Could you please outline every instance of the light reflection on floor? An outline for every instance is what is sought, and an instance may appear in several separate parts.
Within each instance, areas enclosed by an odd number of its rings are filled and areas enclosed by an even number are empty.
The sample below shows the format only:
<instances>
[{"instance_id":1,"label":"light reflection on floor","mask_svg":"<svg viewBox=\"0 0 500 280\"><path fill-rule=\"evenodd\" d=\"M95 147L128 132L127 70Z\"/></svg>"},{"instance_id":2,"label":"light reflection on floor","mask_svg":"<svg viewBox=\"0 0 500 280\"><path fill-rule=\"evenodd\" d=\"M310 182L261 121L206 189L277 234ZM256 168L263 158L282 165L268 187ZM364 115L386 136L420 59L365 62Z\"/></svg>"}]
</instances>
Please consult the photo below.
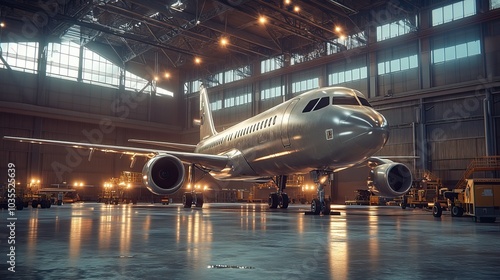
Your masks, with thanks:
<instances>
[{"instance_id":1,"label":"light reflection on floor","mask_svg":"<svg viewBox=\"0 0 500 280\"><path fill-rule=\"evenodd\" d=\"M203 209L185 209L178 205L108 205L93 203L55 206L49 209L27 209L17 212L16 237L18 241L15 279L134 279L138 278L147 279L161 277L165 279L386 279L405 277L411 279L434 278L439 274L448 279L492 279L500 277L500 272L497 268L500 261L500 223L488 224L477 224L466 218L452 218L446 215L439 219L433 218L430 212L412 209L403 210L398 207L379 207L334 205L334 209L342 215L324 216L309 216L302 213L308 209L309 205L291 205L288 210L271 210L264 204L206 204ZM467 257L471 270L462 265L463 257ZM6 211L1 211L1 219L6 220ZM432 255L439 255L439 260L434 259Z\"/></svg>"}]
</instances>

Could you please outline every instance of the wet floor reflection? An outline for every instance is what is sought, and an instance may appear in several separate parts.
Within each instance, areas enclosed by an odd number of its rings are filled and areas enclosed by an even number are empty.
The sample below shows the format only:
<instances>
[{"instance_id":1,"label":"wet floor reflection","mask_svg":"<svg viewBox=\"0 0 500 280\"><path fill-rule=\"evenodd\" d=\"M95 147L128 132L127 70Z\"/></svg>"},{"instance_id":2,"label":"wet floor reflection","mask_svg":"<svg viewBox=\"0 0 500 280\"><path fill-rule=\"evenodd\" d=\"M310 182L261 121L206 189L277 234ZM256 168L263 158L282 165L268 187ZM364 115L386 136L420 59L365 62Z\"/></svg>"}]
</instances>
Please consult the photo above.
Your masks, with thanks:
<instances>
[{"instance_id":1,"label":"wet floor reflection","mask_svg":"<svg viewBox=\"0 0 500 280\"><path fill-rule=\"evenodd\" d=\"M15 275L22 279L36 279L41 275L48 279L104 279L121 277L138 278L164 276L170 279L355 279L375 278L387 279L397 271L400 277L406 268L418 269L423 266L407 261L404 266L396 265L403 258L433 261L428 256L433 253L447 251L453 256L459 255L466 243L468 252L483 256L481 264L478 258L472 258L473 265L494 275L494 264L500 262L500 258L494 249L499 247L498 226L475 224L461 220L449 222L445 216L438 224L433 218L426 215L400 214L402 210L370 207L342 209L341 215L323 216L307 216L298 205L292 206L287 211L281 209L269 210L266 204L246 204L208 205L202 209L185 209L178 205L159 206L151 205L118 205L85 204L81 205L66 205L49 209L27 209L20 213L18 237L21 242L18 253L20 274ZM466 275L459 265L452 266L454 259L446 254L440 254L443 261L438 264L450 270L460 270ZM453 235L455 239L460 240L460 244L443 236L443 231ZM433 239L421 238L426 234L433 234Z\"/></svg>"}]
</instances>

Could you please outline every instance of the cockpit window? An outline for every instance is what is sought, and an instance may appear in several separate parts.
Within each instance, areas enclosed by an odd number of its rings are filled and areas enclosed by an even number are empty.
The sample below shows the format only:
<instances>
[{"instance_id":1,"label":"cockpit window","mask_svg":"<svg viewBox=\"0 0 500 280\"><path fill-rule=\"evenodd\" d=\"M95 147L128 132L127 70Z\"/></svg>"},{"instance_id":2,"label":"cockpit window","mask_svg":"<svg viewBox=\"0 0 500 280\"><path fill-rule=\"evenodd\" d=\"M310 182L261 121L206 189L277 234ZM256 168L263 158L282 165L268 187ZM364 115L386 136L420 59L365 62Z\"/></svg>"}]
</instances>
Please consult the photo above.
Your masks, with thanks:
<instances>
[{"instance_id":1,"label":"cockpit window","mask_svg":"<svg viewBox=\"0 0 500 280\"><path fill-rule=\"evenodd\" d=\"M315 107L314 110L315 111L323 108L329 105L330 101L329 102L329 97L322 97Z\"/></svg>"},{"instance_id":2,"label":"cockpit window","mask_svg":"<svg viewBox=\"0 0 500 280\"><path fill-rule=\"evenodd\" d=\"M359 104L355 97L353 96L334 96L333 99L332 104L335 105L358 105L359 107Z\"/></svg>"},{"instance_id":3,"label":"cockpit window","mask_svg":"<svg viewBox=\"0 0 500 280\"><path fill-rule=\"evenodd\" d=\"M363 106L372 107L370 103L364 98L358 96L359 101L360 101Z\"/></svg>"},{"instance_id":4,"label":"cockpit window","mask_svg":"<svg viewBox=\"0 0 500 280\"><path fill-rule=\"evenodd\" d=\"M302 112L305 113L305 112L309 112L313 109L317 102L318 102L319 98L315 98L317 99L314 99L308 102L308 103L305 108L304 108Z\"/></svg>"}]
</instances>

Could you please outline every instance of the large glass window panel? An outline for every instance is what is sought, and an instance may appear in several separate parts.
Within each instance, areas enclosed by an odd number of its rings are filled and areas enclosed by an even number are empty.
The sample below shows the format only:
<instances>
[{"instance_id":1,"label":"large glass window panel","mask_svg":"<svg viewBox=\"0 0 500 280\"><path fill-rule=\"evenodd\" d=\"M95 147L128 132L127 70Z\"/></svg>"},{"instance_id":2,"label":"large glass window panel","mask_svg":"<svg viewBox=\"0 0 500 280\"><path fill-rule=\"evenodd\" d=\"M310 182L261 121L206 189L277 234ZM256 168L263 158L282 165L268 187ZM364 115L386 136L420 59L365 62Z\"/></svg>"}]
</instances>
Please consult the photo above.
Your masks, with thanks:
<instances>
[{"instance_id":1,"label":"large glass window panel","mask_svg":"<svg viewBox=\"0 0 500 280\"><path fill-rule=\"evenodd\" d=\"M432 25L434 26L438 25L443 24L443 8L437 8L432 11Z\"/></svg>"},{"instance_id":2,"label":"large glass window panel","mask_svg":"<svg viewBox=\"0 0 500 280\"><path fill-rule=\"evenodd\" d=\"M444 23L451 22L453 19L454 14L453 13L453 7L452 5L448 5L444 7L443 8L443 21ZM462 16L463 18L463 15Z\"/></svg>"},{"instance_id":3,"label":"large glass window panel","mask_svg":"<svg viewBox=\"0 0 500 280\"><path fill-rule=\"evenodd\" d=\"M396 59L391 61L391 72L399 71L401 70L400 65L400 60L398 59Z\"/></svg>"},{"instance_id":4,"label":"large glass window panel","mask_svg":"<svg viewBox=\"0 0 500 280\"><path fill-rule=\"evenodd\" d=\"M475 0L465 0L464 3L464 16L470 16L476 14L476 5Z\"/></svg>"},{"instance_id":5,"label":"large glass window panel","mask_svg":"<svg viewBox=\"0 0 500 280\"><path fill-rule=\"evenodd\" d=\"M418 55L413 55L409 57L410 64L410 68L417 68L418 66Z\"/></svg>"},{"instance_id":6,"label":"large glass window panel","mask_svg":"<svg viewBox=\"0 0 500 280\"><path fill-rule=\"evenodd\" d=\"M479 40L475 40L477 41L468 42L467 44L468 52L468 56L470 56L477 55L481 53Z\"/></svg>"},{"instance_id":7,"label":"large glass window panel","mask_svg":"<svg viewBox=\"0 0 500 280\"><path fill-rule=\"evenodd\" d=\"M463 3L464 2L458 2L453 4L453 18L456 19L462 18L464 14Z\"/></svg>"},{"instance_id":8,"label":"large glass window panel","mask_svg":"<svg viewBox=\"0 0 500 280\"><path fill-rule=\"evenodd\" d=\"M378 74L381 75L385 74L385 69L384 65L386 65L382 62L383 63L378 63Z\"/></svg>"},{"instance_id":9,"label":"large glass window panel","mask_svg":"<svg viewBox=\"0 0 500 280\"><path fill-rule=\"evenodd\" d=\"M38 43L34 42L24 42L20 43L1 43L2 53L3 57L11 68L16 71L20 71L32 73L36 73L38 66L37 60L38 54ZM8 68L1 60L0 62L0 68Z\"/></svg>"},{"instance_id":10,"label":"large glass window panel","mask_svg":"<svg viewBox=\"0 0 500 280\"><path fill-rule=\"evenodd\" d=\"M444 62L445 57L444 56L444 48L440 48L432 51L433 63L437 63Z\"/></svg>"},{"instance_id":11,"label":"large glass window panel","mask_svg":"<svg viewBox=\"0 0 500 280\"><path fill-rule=\"evenodd\" d=\"M401 58L401 70L405 70L409 69L410 65L409 67L409 58L407 57L403 57L405 58Z\"/></svg>"},{"instance_id":12,"label":"large glass window panel","mask_svg":"<svg viewBox=\"0 0 500 280\"><path fill-rule=\"evenodd\" d=\"M367 78L367 68L366 66L361 68L360 69L360 75L361 79L366 78Z\"/></svg>"},{"instance_id":13,"label":"large glass window panel","mask_svg":"<svg viewBox=\"0 0 500 280\"><path fill-rule=\"evenodd\" d=\"M455 46L450 46L452 47L448 47L444 49L445 51L445 61L452 60L456 59L455 48Z\"/></svg>"},{"instance_id":14,"label":"large glass window panel","mask_svg":"<svg viewBox=\"0 0 500 280\"><path fill-rule=\"evenodd\" d=\"M500 8L500 0L490 0L490 9L495 9Z\"/></svg>"}]
</instances>

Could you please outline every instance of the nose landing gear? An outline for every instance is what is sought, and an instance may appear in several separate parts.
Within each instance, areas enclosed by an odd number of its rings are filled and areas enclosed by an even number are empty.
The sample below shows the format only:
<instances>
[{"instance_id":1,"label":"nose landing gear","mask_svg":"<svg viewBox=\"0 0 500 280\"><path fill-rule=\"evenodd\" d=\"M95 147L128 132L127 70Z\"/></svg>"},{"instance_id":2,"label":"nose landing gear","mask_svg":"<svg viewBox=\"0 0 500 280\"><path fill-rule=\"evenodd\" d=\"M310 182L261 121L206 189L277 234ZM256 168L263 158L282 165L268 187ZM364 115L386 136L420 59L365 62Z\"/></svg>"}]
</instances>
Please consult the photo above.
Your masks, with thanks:
<instances>
[{"instance_id":1,"label":"nose landing gear","mask_svg":"<svg viewBox=\"0 0 500 280\"><path fill-rule=\"evenodd\" d=\"M331 212L331 204L330 200L325 198L324 184L327 180L331 173L332 172L327 172L315 170L310 172L310 176L311 178L317 186L317 196L319 197L313 199L311 203L311 212L305 212L306 215L319 215L321 214L326 215L337 214L337 212Z\"/></svg>"}]
</instances>

